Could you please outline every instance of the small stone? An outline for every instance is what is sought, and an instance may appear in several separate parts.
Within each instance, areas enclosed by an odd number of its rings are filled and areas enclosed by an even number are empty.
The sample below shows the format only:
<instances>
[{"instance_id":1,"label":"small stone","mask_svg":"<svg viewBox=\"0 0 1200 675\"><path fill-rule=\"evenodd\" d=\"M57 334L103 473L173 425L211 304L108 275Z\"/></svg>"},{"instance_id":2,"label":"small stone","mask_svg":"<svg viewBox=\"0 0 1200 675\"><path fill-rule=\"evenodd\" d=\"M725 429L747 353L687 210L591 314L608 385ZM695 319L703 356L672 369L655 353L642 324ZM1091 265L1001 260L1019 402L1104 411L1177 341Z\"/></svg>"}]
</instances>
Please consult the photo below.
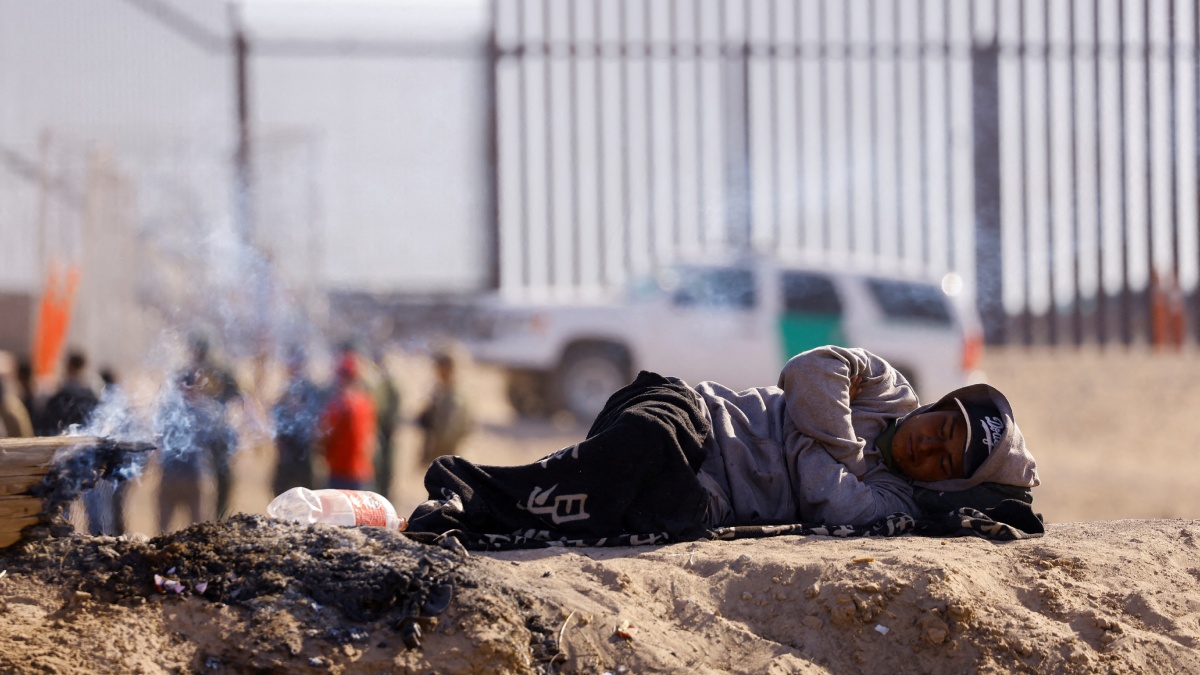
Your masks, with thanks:
<instances>
[{"instance_id":1,"label":"small stone","mask_svg":"<svg viewBox=\"0 0 1200 675\"><path fill-rule=\"evenodd\" d=\"M970 619L972 613L969 608L959 604L952 604L947 607L947 613L954 618L961 621L966 621Z\"/></svg>"},{"instance_id":2,"label":"small stone","mask_svg":"<svg viewBox=\"0 0 1200 675\"><path fill-rule=\"evenodd\" d=\"M949 625L932 613L921 619L920 625L922 630L921 637L923 641L935 645L943 643L949 635L950 631Z\"/></svg>"},{"instance_id":3,"label":"small stone","mask_svg":"<svg viewBox=\"0 0 1200 675\"><path fill-rule=\"evenodd\" d=\"M1070 654L1068 660L1073 663L1084 663L1088 661L1089 657L1087 653L1081 649L1077 649Z\"/></svg>"},{"instance_id":4,"label":"small stone","mask_svg":"<svg viewBox=\"0 0 1200 675\"><path fill-rule=\"evenodd\" d=\"M857 589L866 593L878 593L880 590L879 584L868 582L867 583L863 583L856 586Z\"/></svg>"},{"instance_id":5,"label":"small stone","mask_svg":"<svg viewBox=\"0 0 1200 675\"><path fill-rule=\"evenodd\" d=\"M824 621L815 615L809 615L802 618L802 623L808 628L816 630L822 628L824 624Z\"/></svg>"},{"instance_id":6,"label":"small stone","mask_svg":"<svg viewBox=\"0 0 1200 675\"><path fill-rule=\"evenodd\" d=\"M748 601L753 599L753 594L749 592L743 592L741 595L741 599L744 601Z\"/></svg>"},{"instance_id":7,"label":"small stone","mask_svg":"<svg viewBox=\"0 0 1200 675\"><path fill-rule=\"evenodd\" d=\"M73 599L76 601L82 601L90 599L93 597L91 593L79 590L76 590L73 595Z\"/></svg>"},{"instance_id":8,"label":"small stone","mask_svg":"<svg viewBox=\"0 0 1200 675\"><path fill-rule=\"evenodd\" d=\"M818 583L814 583L805 590L804 594L807 599L812 599L816 597L820 594L820 587Z\"/></svg>"},{"instance_id":9,"label":"small stone","mask_svg":"<svg viewBox=\"0 0 1200 675\"><path fill-rule=\"evenodd\" d=\"M462 557L470 557L470 554L467 550L462 542L456 537L451 536L443 540L441 544L442 548L447 550Z\"/></svg>"}]
</instances>

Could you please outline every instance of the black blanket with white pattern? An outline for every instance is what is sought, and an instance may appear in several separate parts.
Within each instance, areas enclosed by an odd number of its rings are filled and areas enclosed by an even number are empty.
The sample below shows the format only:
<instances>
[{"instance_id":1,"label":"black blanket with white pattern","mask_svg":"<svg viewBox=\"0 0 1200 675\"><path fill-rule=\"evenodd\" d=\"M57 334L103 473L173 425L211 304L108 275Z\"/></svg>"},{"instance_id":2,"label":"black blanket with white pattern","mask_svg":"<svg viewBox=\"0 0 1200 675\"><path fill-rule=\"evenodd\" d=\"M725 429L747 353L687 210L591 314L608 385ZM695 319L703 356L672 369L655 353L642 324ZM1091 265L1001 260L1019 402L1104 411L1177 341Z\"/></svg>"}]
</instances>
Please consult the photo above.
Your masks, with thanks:
<instances>
[{"instance_id":1,"label":"black blanket with white pattern","mask_svg":"<svg viewBox=\"0 0 1200 675\"><path fill-rule=\"evenodd\" d=\"M985 509L960 508L932 517L915 518L909 514L896 513L868 526L806 524L752 525L725 527L708 530L704 535L687 539L726 540L786 535L848 537L887 537L903 535L936 536L977 536L996 541L1011 541L1044 536L1044 523L1041 515L1034 512L1029 504L1016 500L1007 500L996 507ZM455 530L442 533L410 533L410 537L426 543L441 543L450 538L456 539L470 550L504 550L552 547L587 547L661 545L686 540L664 532L650 533L629 533L604 538L580 538L559 534L549 530L527 529L505 534L492 534Z\"/></svg>"}]
</instances>

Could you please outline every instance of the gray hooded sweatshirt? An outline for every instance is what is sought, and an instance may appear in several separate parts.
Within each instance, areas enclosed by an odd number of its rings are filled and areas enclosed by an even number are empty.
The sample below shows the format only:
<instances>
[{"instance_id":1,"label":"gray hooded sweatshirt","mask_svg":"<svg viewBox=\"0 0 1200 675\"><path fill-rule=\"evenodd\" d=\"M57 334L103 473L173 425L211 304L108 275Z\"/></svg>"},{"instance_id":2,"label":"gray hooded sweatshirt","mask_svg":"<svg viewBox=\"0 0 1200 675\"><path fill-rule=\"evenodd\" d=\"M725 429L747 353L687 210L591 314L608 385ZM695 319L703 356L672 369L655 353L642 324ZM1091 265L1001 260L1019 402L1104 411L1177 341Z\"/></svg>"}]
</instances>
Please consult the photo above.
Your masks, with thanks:
<instances>
[{"instance_id":1,"label":"gray hooded sweatshirt","mask_svg":"<svg viewBox=\"0 0 1200 675\"><path fill-rule=\"evenodd\" d=\"M795 355L782 369L777 386L735 392L714 382L703 382L693 388L700 394L713 424L705 443L708 454L698 477L709 493L708 526L796 522L857 525L873 523L895 512L918 513L909 481L889 471L874 443L890 422L917 410L918 400L906 379L883 359L863 349L826 346ZM850 382L858 381L862 391L850 402Z\"/></svg>"}]
</instances>

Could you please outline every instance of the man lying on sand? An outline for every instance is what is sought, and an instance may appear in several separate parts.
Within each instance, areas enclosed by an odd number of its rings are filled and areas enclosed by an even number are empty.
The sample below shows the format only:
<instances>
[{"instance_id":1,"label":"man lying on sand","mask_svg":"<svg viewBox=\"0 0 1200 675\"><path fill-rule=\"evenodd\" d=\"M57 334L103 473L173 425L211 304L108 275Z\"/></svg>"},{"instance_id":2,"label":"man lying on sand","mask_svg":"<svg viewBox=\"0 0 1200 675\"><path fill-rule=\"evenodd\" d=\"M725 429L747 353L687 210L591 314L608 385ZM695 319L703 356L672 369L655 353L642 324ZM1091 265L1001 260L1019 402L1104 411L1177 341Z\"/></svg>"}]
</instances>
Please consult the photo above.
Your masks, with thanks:
<instances>
[{"instance_id":1,"label":"man lying on sand","mask_svg":"<svg viewBox=\"0 0 1200 675\"><path fill-rule=\"evenodd\" d=\"M798 354L784 366L777 385L736 392L711 381L692 387L680 380L646 372L611 397L583 441L528 465L511 467L479 466L456 456L439 457L428 469L424 482L430 498L413 512L408 531L440 533L456 530L503 535L537 530L543 537L606 537L626 533L664 533L671 539L695 538L716 527L804 522L831 525L869 525L899 511L919 517L923 511L970 506L983 509L1010 498L1032 503L1031 488L1039 484L1036 468L1007 400L996 388L980 384L957 389L931 405L920 406L909 382L885 361L867 350L826 346Z\"/></svg>"}]
</instances>

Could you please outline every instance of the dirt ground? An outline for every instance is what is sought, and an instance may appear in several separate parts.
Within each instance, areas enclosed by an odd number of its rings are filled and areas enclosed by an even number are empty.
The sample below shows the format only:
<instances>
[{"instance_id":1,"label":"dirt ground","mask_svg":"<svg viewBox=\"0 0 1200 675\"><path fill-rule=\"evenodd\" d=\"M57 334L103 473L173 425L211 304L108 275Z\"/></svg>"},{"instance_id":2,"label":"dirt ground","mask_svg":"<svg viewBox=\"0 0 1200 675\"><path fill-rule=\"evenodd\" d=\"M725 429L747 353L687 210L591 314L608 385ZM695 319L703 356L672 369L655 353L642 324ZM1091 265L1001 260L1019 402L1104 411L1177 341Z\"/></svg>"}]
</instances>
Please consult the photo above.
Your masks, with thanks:
<instances>
[{"instance_id":1,"label":"dirt ground","mask_svg":"<svg viewBox=\"0 0 1200 675\"><path fill-rule=\"evenodd\" d=\"M708 673L1045 671L1096 672L1200 672L1200 520L1200 499L1192 479L1200 465L1200 381L1189 376L1198 364L1195 353L992 351L985 362L990 381L1009 395L1042 474L1034 505L1050 523L1044 538L1001 544L972 538L839 540L819 537L688 543L657 547L471 554L423 546L392 535L278 525L253 515L157 537L71 537L0 554L0 670L7 672L694 672ZM578 440L584 428L569 420L514 422L495 372L476 367L466 373L483 424L462 453L478 461L503 464L530 461ZM235 510L260 515L269 500L270 447L250 447L236 458ZM408 424L399 433L398 511L406 513L424 497L415 460L417 434ZM153 467L131 491L129 512L133 530L156 535L156 484ZM404 386L406 415L416 410L429 386L428 367L421 359L396 356L389 364ZM182 593L158 591L154 574L181 583ZM453 601L443 608L436 589L453 586ZM365 610L362 597L386 598ZM416 626L420 647L409 648Z\"/></svg>"}]
</instances>

